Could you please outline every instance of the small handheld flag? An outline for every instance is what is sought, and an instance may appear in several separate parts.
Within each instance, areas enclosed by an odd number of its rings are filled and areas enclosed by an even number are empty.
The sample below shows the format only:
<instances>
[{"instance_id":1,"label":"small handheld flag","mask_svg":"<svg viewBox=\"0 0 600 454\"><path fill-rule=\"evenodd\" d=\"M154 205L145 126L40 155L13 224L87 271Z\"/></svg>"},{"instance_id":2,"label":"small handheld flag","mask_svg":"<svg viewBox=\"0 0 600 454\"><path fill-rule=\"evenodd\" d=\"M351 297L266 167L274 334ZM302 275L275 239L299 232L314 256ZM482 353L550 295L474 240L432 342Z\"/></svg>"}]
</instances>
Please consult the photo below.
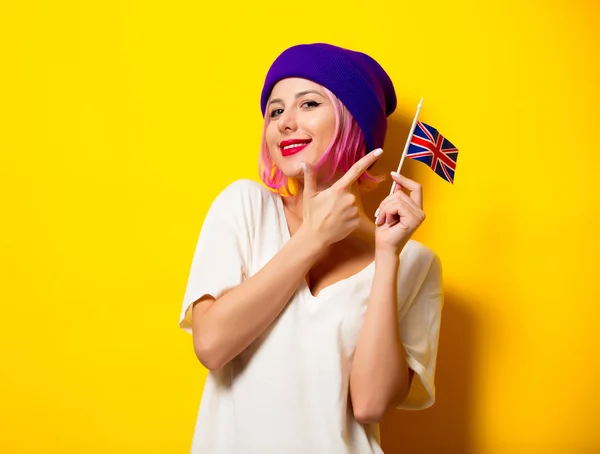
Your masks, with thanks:
<instances>
[{"instance_id":1,"label":"small handheld flag","mask_svg":"<svg viewBox=\"0 0 600 454\"><path fill-rule=\"evenodd\" d=\"M434 128L422 122L418 121L418 116L423 103L423 99L421 99L418 106L405 147L396 173L400 173L405 156L428 164L435 173L452 184L454 183L454 177L458 155L458 149L444 137ZM389 195L393 194L396 187L396 183L394 179ZM377 225L379 209L375 213Z\"/></svg>"},{"instance_id":2,"label":"small handheld flag","mask_svg":"<svg viewBox=\"0 0 600 454\"><path fill-rule=\"evenodd\" d=\"M453 184L458 154L458 149L444 137L433 127L419 121L416 125L414 132L407 151L407 157L413 159L420 161L430 166L433 171L445 180Z\"/></svg>"}]
</instances>

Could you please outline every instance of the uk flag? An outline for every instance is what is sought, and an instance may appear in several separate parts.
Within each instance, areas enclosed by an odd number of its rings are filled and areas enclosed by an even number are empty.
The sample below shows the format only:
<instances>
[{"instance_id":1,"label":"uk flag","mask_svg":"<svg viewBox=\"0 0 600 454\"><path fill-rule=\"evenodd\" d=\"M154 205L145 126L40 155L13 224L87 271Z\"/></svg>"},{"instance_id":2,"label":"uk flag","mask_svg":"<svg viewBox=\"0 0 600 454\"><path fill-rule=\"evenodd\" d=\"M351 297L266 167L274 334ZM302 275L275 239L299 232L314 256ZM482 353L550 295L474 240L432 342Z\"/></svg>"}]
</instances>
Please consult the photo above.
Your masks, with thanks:
<instances>
[{"instance_id":1,"label":"uk flag","mask_svg":"<svg viewBox=\"0 0 600 454\"><path fill-rule=\"evenodd\" d=\"M422 122L418 121L406 155L408 157L423 162L430 166L433 171L445 180L453 184L458 155L458 149L438 132L436 129Z\"/></svg>"}]
</instances>

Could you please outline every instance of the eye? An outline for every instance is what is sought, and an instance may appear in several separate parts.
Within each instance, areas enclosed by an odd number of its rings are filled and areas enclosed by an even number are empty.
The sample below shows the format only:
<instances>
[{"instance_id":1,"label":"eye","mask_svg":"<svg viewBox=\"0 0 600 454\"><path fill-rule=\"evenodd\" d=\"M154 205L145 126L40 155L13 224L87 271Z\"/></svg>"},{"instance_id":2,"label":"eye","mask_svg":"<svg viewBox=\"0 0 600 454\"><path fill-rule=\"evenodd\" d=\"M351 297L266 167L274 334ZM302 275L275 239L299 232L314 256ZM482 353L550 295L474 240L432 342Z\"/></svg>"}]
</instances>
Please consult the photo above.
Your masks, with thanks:
<instances>
[{"instance_id":1,"label":"eye","mask_svg":"<svg viewBox=\"0 0 600 454\"><path fill-rule=\"evenodd\" d=\"M282 115L281 114L283 111L283 109L274 109L270 114L270 118L274 118L278 115Z\"/></svg>"},{"instance_id":2,"label":"eye","mask_svg":"<svg viewBox=\"0 0 600 454\"><path fill-rule=\"evenodd\" d=\"M315 107L317 107L322 104L315 101L310 100L308 101L304 101L306 102L302 103L302 106L306 106L305 105L310 108Z\"/></svg>"}]
</instances>

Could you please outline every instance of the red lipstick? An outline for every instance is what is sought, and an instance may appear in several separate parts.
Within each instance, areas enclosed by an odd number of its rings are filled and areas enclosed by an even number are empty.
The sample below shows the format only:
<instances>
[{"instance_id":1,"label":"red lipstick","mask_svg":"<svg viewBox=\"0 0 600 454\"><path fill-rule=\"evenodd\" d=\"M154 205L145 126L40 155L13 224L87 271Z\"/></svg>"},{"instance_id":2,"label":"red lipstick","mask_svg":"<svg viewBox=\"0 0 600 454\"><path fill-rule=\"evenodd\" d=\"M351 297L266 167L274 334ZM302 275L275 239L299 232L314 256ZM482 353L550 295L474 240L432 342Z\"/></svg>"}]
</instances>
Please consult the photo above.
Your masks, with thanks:
<instances>
[{"instance_id":1,"label":"red lipstick","mask_svg":"<svg viewBox=\"0 0 600 454\"><path fill-rule=\"evenodd\" d=\"M298 153L304 149L311 141L311 139L292 139L288 140L281 141L279 145L281 152L284 157L290 156Z\"/></svg>"}]
</instances>

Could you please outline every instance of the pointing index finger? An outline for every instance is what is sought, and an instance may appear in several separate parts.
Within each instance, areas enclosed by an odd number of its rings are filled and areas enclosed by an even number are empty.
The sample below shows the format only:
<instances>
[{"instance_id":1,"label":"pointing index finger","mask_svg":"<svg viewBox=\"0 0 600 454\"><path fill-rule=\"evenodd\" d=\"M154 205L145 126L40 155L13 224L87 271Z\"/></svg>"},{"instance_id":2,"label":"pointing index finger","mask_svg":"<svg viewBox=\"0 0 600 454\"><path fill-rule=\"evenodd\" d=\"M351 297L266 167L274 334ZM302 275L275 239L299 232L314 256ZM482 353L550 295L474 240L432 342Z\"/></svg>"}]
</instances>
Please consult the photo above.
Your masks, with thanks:
<instances>
[{"instance_id":1,"label":"pointing index finger","mask_svg":"<svg viewBox=\"0 0 600 454\"><path fill-rule=\"evenodd\" d=\"M333 188L340 189L346 189L359 179L362 174L374 163L383 152L384 151L380 148L370 153L367 154L355 163L338 181L332 185Z\"/></svg>"}]
</instances>

